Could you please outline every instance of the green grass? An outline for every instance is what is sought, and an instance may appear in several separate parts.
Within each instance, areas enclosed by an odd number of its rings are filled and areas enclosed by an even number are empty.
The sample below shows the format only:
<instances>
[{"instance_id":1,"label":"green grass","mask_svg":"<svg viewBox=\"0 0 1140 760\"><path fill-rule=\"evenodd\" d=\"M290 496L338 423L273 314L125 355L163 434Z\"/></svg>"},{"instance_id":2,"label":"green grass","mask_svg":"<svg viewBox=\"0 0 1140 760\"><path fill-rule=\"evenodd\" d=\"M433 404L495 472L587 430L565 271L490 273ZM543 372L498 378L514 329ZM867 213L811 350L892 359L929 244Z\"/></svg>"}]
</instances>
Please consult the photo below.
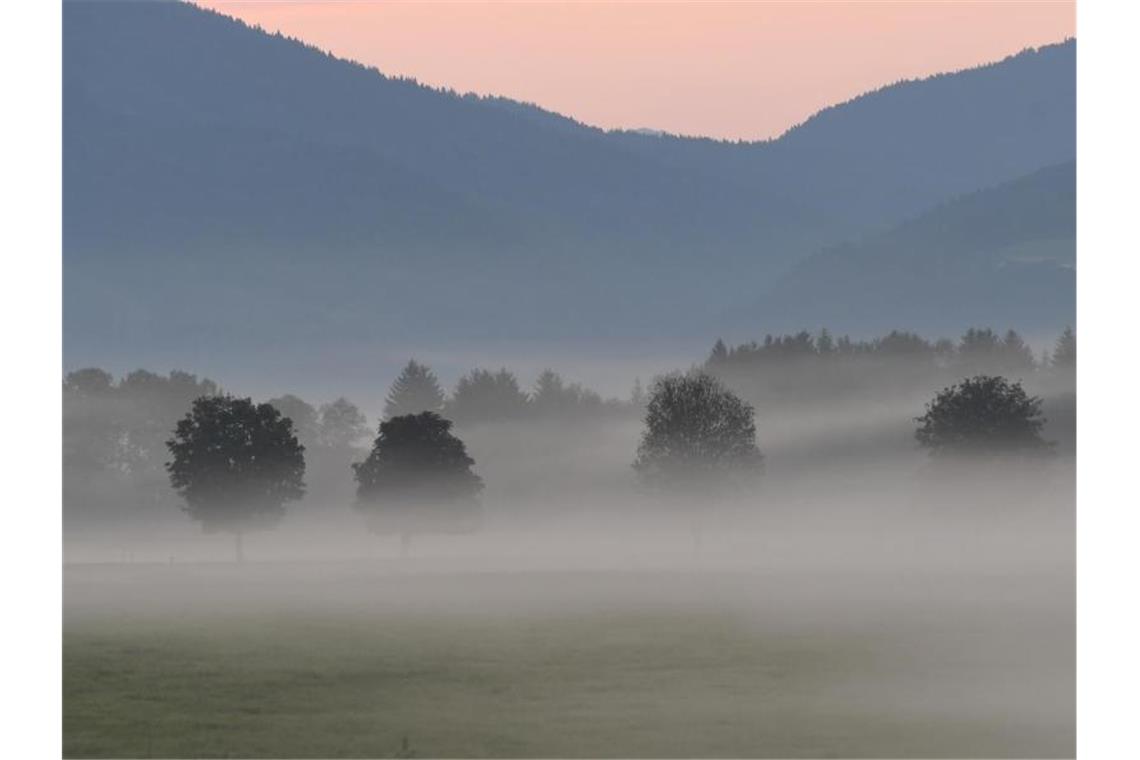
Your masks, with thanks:
<instances>
[{"instance_id":1,"label":"green grass","mask_svg":"<svg viewBox=\"0 0 1140 760\"><path fill-rule=\"evenodd\" d=\"M475 614L395 605L389 608L340 606L336 615L288 604L256 611L236 604L149 613L128 604L64 618L64 754L68 757L417 757L968 756L1054 756L1072 753L1072 722L1051 725L985 706L960 689L988 690L981 668L926 653L920 632L910 644L931 661L918 661L890 634L844 632L838 625L771 626L712 608L530 610L507 606Z\"/></svg>"}]
</instances>

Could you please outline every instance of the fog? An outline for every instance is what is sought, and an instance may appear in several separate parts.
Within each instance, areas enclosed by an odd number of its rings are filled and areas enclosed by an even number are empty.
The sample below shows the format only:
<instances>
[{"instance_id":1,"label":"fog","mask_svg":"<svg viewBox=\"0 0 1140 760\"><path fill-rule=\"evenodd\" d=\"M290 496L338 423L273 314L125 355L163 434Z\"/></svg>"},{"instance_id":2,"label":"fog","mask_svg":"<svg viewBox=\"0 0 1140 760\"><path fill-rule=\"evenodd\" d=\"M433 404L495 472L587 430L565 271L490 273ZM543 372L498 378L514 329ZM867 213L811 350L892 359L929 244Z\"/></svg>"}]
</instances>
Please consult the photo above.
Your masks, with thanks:
<instances>
[{"instance_id":1,"label":"fog","mask_svg":"<svg viewBox=\"0 0 1140 760\"><path fill-rule=\"evenodd\" d=\"M544 708L562 713L573 689L648 731L640 740L569 711L562 720L579 731L472 754L629 754L1066 756L1075 743L1075 609L1074 474L1071 384L1041 371L1028 384L1054 413L1043 434L1058 443L1053 457L939 461L917 447L914 420L942 381L926 379L859 395L780 391L779 401L753 393L763 472L752 488L697 498L671 498L642 488L631 465L644 425L642 408L623 402L595 415L479 422L456 427L484 482L478 526L460 533L415 533L405 551L398 536L371 533L355 502L350 468L367 450L310 452L307 495L273 528L245 536L245 564L235 564L230 535L203 532L157 479L148 501L82 514L74 488L66 517L64 612L70 652L86 653L118 641L160 661L220 662L268 634L269 664L340 650L434 662L448 674L481 665L462 689L413 676L398 682L467 711L469 699L510 712ZM425 729L410 715L381 721L384 743L406 730L424 754L464 754L472 737ZM683 697L618 664L637 652L650 670L669 666ZM527 709L482 683L494 673L526 694ZM679 704L692 721L680 739L665 728ZM563 687L545 684L552 662L568 669ZM502 731L521 738L527 732L504 717ZM317 744L305 754L331 754L337 746ZM804 375L790 385L806 390L817 379ZM72 699L70 715L77 726L84 711Z\"/></svg>"}]
</instances>

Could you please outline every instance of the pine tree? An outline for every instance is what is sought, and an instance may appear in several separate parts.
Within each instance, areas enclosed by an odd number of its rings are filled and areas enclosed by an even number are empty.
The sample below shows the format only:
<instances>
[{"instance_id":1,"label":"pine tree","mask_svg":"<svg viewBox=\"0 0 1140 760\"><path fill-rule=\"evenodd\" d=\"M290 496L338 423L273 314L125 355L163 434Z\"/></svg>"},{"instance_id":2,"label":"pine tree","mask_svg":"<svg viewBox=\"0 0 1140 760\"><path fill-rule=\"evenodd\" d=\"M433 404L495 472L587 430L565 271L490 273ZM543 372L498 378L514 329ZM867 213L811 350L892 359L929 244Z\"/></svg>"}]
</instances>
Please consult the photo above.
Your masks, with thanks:
<instances>
[{"instance_id":1,"label":"pine tree","mask_svg":"<svg viewBox=\"0 0 1140 760\"><path fill-rule=\"evenodd\" d=\"M826 356L835 352L836 348L835 343L830 333L826 328L822 328L816 342L816 350L822 356Z\"/></svg>"},{"instance_id":2,"label":"pine tree","mask_svg":"<svg viewBox=\"0 0 1140 760\"><path fill-rule=\"evenodd\" d=\"M1035 368L1035 360L1032 350L1015 330L1009 329L1002 340L1003 368L1009 372L1026 372Z\"/></svg>"},{"instance_id":3,"label":"pine tree","mask_svg":"<svg viewBox=\"0 0 1140 760\"><path fill-rule=\"evenodd\" d=\"M1051 358L1051 363L1054 368L1071 370L1076 368L1077 350L1075 333L1071 327L1067 327L1058 339Z\"/></svg>"},{"instance_id":4,"label":"pine tree","mask_svg":"<svg viewBox=\"0 0 1140 760\"><path fill-rule=\"evenodd\" d=\"M723 340L718 338L713 348L707 361L707 366L712 367L723 364L728 360L729 354L727 347Z\"/></svg>"},{"instance_id":5,"label":"pine tree","mask_svg":"<svg viewBox=\"0 0 1140 760\"><path fill-rule=\"evenodd\" d=\"M513 420L524 417L529 412L529 397L520 387L517 378L505 368L495 372L477 368L459 379L446 408L446 415L460 425L482 422Z\"/></svg>"},{"instance_id":6,"label":"pine tree","mask_svg":"<svg viewBox=\"0 0 1140 760\"><path fill-rule=\"evenodd\" d=\"M418 414L425 411L441 412L444 402L444 394L435 375L430 368L412 359L406 366L391 387L385 403L384 414L386 419L411 414Z\"/></svg>"}]
</instances>

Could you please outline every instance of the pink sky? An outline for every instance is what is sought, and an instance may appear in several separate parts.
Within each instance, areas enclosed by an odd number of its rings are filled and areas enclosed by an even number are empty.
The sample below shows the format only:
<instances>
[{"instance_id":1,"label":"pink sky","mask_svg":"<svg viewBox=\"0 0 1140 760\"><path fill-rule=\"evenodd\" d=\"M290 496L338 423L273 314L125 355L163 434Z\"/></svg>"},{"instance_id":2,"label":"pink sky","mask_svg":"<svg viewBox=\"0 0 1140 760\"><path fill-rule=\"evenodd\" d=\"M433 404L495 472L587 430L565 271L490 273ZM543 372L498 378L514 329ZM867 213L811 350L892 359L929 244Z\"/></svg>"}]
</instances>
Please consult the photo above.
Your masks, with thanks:
<instances>
[{"instance_id":1,"label":"pink sky","mask_svg":"<svg viewBox=\"0 0 1140 760\"><path fill-rule=\"evenodd\" d=\"M758 139L775 136L824 107L888 83L997 60L1022 49L1075 36L1075 3L1070 1L920 0L845 2L644 2L638 0L557 2L314 2L201 0L199 4L308 42L341 56L375 66L386 74L411 76L427 84L524 100L601 127L647 128L725 138Z\"/></svg>"}]
</instances>

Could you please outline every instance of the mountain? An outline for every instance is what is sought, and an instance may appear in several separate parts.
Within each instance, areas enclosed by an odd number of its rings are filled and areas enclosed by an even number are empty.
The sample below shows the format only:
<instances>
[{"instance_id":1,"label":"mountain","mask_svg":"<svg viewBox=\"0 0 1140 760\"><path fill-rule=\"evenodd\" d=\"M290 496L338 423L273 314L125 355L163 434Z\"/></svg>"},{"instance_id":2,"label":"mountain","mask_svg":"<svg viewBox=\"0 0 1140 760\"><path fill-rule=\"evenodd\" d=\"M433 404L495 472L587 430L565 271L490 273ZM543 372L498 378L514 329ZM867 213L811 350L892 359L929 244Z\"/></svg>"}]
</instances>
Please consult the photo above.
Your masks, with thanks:
<instances>
[{"instance_id":1,"label":"mountain","mask_svg":"<svg viewBox=\"0 0 1140 760\"><path fill-rule=\"evenodd\" d=\"M787 198L858 227L886 225L918 213L947 198L998 184L1046 166L1075 159L1075 40L1014 54L1002 61L966 70L887 86L822 111L770 142L734 144L672 136L647 139L631 132L618 135L629 148L674 166L706 171L744 183L762 177Z\"/></svg>"},{"instance_id":2,"label":"mountain","mask_svg":"<svg viewBox=\"0 0 1140 760\"><path fill-rule=\"evenodd\" d=\"M821 113L774 142L740 143L603 131L525 103L457 94L394 78L186 3L70 2L64 3L64 339L69 362L105 358L230 356L251 363L262 351L302 357L338 345L473 343L492 338L538 340L704 336L729 304L750 304L769 282L821 247L893 224L945 197L1001 182L1074 156L1073 42L1025 53L991 66L886 88Z\"/></svg>"},{"instance_id":3,"label":"mountain","mask_svg":"<svg viewBox=\"0 0 1140 760\"><path fill-rule=\"evenodd\" d=\"M1024 177L950 200L888 231L829 248L802 261L770 287L758 306L747 314L748 321L770 324L777 331L815 325L876 334L899 326L899 315L907 315L906 327L939 335L973 324L1044 331L1052 335L1075 322L1076 175L1073 161L1038 170Z\"/></svg>"}]
</instances>

